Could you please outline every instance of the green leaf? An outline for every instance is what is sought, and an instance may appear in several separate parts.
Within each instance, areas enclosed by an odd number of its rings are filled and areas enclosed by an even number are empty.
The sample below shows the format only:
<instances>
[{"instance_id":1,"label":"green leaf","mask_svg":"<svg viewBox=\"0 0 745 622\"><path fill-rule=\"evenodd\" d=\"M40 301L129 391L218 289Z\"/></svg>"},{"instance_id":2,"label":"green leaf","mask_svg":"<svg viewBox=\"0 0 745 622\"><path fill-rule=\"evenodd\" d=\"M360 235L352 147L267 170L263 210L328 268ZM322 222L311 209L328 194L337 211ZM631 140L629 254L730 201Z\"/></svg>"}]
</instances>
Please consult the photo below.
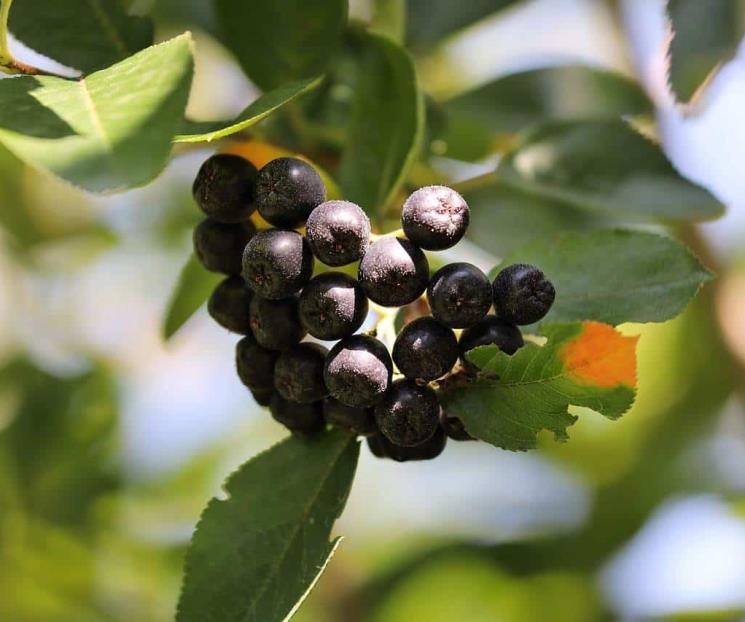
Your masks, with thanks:
<instances>
[{"instance_id":1,"label":"green leaf","mask_svg":"<svg viewBox=\"0 0 745 622\"><path fill-rule=\"evenodd\" d=\"M197 258L192 254L182 270L168 304L163 329L164 339L170 339L191 317L205 302L209 297L214 289L224 277L218 274L207 271L199 262Z\"/></svg>"},{"instance_id":2,"label":"green leaf","mask_svg":"<svg viewBox=\"0 0 745 622\"><path fill-rule=\"evenodd\" d=\"M527 133L514 150L503 159L497 172L503 182L540 197L564 202L577 207L645 221L698 221L716 218L723 213L723 206L710 192L680 177L659 148L619 119L581 122L548 122Z\"/></svg>"},{"instance_id":3,"label":"green leaf","mask_svg":"<svg viewBox=\"0 0 745 622\"><path fill-rule=\"evenodd\" d=\"M470 0L458 3L451 0L408 0L407 25L407 38L410 45L416 48L425 48L433 46L445 37L458 31L496 12L518 3L521 0Z\"/></svg>"},{"instance_id":4,"label":"green leaf","mask_svg":"<svg viewBox=\"0 0 745 622\"><path fill-rule=\"evenodd\" d=\"M215 10L213 2L205 2L205 0L156 0L151 12L154 19L159 23L164 22L170 26L194 28L199 28L216 36L219 35Z\"/></svg>"},{"instance_id":5,"label":"green leaf","mask_svg":"<svg viewBox=\"0 0 745 622\"><path fill-rule=\"evenodd\" d=\"M198 142L209 142L213 140L226 137L246 129L266 118L286 104L316 88L321 84L321 77L291 83L264 94L251 104L232 121L228 122L200 122L186 121L182 130L183 134L176 136L174 141L191 143Z\"/></svg>"},{"instance_id":6,"label":"green leaf","mask_svg":"<svg viewBox=\"0 0 745 622\"><path fill-rule=\"evenodd\" d=\"M20 0L14 3L10 16L9 28L17 38L36 51L57 61L86 73L111 65L153 44L153 26L149 18L127 15L119 0Z\"/></svg>"},{"instance_id":7,"label":"green leaf","mask_svg":"<svg viewBox=\"0 0 745 622\"><path fill-rule=\"evenodd\" d=\"M402 183L418 154L424 130L424 105L412 59L402 47L382 36L364 33L355 33L352 43L359 64L352 116L339 173L339 181L346 198L359 204L369 213L373 213L387 204Z\"/></svg>"},{"instance_id":8,"label":"green leaf","mask_svg":"<svg viewBox=\"0 0 745 622\"><path fill-rule=\"evenodd\" d=\"M18 157L36 168L46 170L86 190L100 192L140 186L152 180L164 167L170 154L172 138L177 131L183 117L193 73L192 44L190 35L186 34L145 50L107 69L95 73L80 81L70 81L52 77L22 77L0 81L0 142Z\"/></svg>"},{"instance_id":9,"label":"green leaf","mask_svg":"<svg viewBox=\"0 0 745 622\"><path fill-rule=\"evenodd\" d=\"M497 145L497 141L502 140L530 125L549 119L606 119L652 112L653 106L637 83L618 73L579 65L570 65L531 70L502 77L451 99L445 104L448 120L447 148L446 155L457 159L478 160L490 154Z\"/></svg>"},{"instance_id":10,"label":"green leaf","mask_svg":"<svg viewBox=\"0 0 745 622\"><path fill-rule=\"evenodd\" d=\"M359 444L350 437L338 431L327 431L312 441L291 437L246 463L228 479L225 486L226 500L214 499L209 503L197 527L187 556L185 576L176 622L277 622L288 619L313 586L339 541L329 542L332 527L346 503L356 468Z\"/></svg>"},{"instance_id":11,"label":"green leaf","mask_svg":"<svg viewBox=\"0 0 745 622\"><path fill-rule=\"evenodd\" d=\"M406 21L406 0L374 0L373 9L373 16L371 24L371 30L376 33L386 36L394 41L398 43L402 43L405 35Z\"/></svg>"},{"instance_id":12,"label":"green leaf","mask_svg":"<svg viewBox=\"0 0 745 622\"><path fill-rule=\"evenodd\" d=\"M267 90L278 87L286 82L320 75L339 47L347 21L347 0L286 0L280 3L273 0L217 0L216 8L220 25L227 45L237 58L248 77L262 89Z\"/></svg>"},{"instance_id":13,"label":"green leaf","mask_svg":"<svg viewBox=\"0 0 745 622\"><path fill-rule=\"evenodd\" d=\"M578 419L567 411L570 405L590 408L611 419L617 419L630 408L635 398L636 376L635 350L637 338L623 336L608 325L592 322L583 324L557 324L544 327L543 333L548 340L544 347L529 342L510 357L494 346L479 347L469 353L468 358L482 369L480 378L465 387L446 392L443 396L446 412L461 419L472 436L508 450L523 451L536 447L538 432L550 430L558 441L568 440L567 428Z\"/></svg>"},{"instance_id":14,"label":"green leaf","mask_svg":"<svg viewBox=\"0 0 745 622\"><path fill-rule=\"evenodd\" d=\"M523 262L539 266L554 283L557 293L556 300L545 321L555 322L595 320L615 325L627 322L659 322L671 319L681 313L699 289L712 275L682 244L668 237L638 231L607 230L587 233L569 233L558 237L552 241L539 240L520 248L504 259L503 265Z\"/></svg>"},{"instance_id":15,"label":"green leaf","mask_svg":"<svg viewBox=\"0 0 745 622\"><path fill-rule=\"evenodd\" d=\"M670 61L668 76L673 92L683 101L688 101L711 80L722 64L733 57L745 32L745 0L709 0L705 3L698 0L669 0L667 8L673 34L669 51Z\"/></svg>"}]
</instances>

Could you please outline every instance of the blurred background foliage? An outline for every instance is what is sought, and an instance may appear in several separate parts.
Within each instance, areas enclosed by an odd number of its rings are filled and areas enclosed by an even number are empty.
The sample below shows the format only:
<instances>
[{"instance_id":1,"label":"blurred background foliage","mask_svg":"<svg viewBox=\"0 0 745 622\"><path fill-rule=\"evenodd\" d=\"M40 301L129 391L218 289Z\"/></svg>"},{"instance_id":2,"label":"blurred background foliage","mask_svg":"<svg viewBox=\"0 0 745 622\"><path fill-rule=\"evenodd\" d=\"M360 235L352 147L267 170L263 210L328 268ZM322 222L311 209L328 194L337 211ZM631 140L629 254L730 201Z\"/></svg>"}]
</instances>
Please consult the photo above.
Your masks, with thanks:
<instances>
[{"instance_id":1,"label":"blurred background foliage","mask_svg":"<svg viewBox=\"0 0 745 622\"><path fill-rule=\"evenodd\" d=\"M624 223L672 232L687 242L718 275L681 317L662 324L622 327L640 334L639 400L620 422L581 416L565 445L544 437L537 453L514 454L475 444L452 444L435 463L396 465L377 462L365 452L349 505L338 529L348 538L296 619L303 621L446 621L745 620L745 205L744 60L736 55L743 18L738 1L670 2L669 15L679 32L705 32L704 41L675 39L669 81L664 63L668 16L662 0L482 0L457 3L437 0L359 0L350 5L353 23L322 87L251 130L244 136L298 151L335 171L355 131L370 132L353 98L361 76L375 78L367 88L395 96L402 69L388 68L385 44L360 58L361 23L409 46L426 96L422 152L402 190L394 197L377 197L340 173L341 187L362 201L390 208L378 216L384 227L410 187L439 181L456 182L487 173L481 184L463 187L474 214L469 239L456 254L486 268L527 240ZM199 217L190 199L190 181L209 149L181 146L165 174L149 187L106 199L86 195L29 168L0 148L0 620L11 622L165 621L172 619L185 547L200 510L228 472L283 434L255 404L232 373L233 339L208 321L202 309L164 344L160 327L172 287L190 250L190 231ZM651 218L631 199L597 209L614 182L591 169L599 154L610 159L645 158L610 134L566 156L566 166L541 190L488 176L501 156L538 123L583 121L603 124L622 115L661 143L678 170L710 190L729 207L722 222L695 227L666 220L663 195L650 202ZM133 0L127 4L136 15L152 11L158 41L188 26L197 36L197 73L189 110L192 118L217 119L239 113L260 91L285 81L272 71L252 85L229 50L243 44L240 20L227 32L218 25L225 3L192 0ZM561 193L565 181L581 194L574 202ZM45 61L16 42L19 57ZM713 19L715 3L730 17ZM298 13L292 27L303 30Z\"/></svg>"}]
</instances>

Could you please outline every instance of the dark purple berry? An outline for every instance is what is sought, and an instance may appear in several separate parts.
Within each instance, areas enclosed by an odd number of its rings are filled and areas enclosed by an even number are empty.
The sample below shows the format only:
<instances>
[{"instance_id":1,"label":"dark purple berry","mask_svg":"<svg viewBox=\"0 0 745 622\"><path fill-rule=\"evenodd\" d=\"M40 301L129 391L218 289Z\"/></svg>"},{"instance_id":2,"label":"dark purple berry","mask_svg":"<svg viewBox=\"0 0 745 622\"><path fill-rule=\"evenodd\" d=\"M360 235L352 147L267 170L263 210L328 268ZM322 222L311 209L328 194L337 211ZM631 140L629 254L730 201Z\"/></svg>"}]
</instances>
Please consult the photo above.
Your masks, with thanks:
<instances>
[{"instance_id":1,"label":"dark purple berry","mask_svg":"<svg viewBox=\"0 0 745 622\"><path fill-rule=\"evenodd\" d=\"M271 388L269 389L251 389L251 393L253 397L257 404L261 406L266 407L270 405L271 401L275 394L275 391Z\"/></svg>"},{"instance_id":2,"label":"dark purple berry","mask_svg":"<svg viewBox=\"0 0 745 622\"><path fill-rule=\"evenodd\" d=\"M308 218L306 225L306 234L314 255L324 264L335 267L346 265L361 259L365 252L369 243L371 228L369 218L359 206L349 201L334 200L326 202L315 208Z\"/></svg>"},{"instance_id":3,"label":"dark purple berry","mask_svg":"<svg viewBox=\"0 0 745 622\"><path fill-rule=\"evenodd\" d=\"M269 407L271 415L274 419L289 429L292 433L297 433L304 436L313 435L323 430L324 424L321 401L310 404L302 404L288 401L276 393L272 396Z\"/></svg>"},{"instance_id":4,"label":"dark purple berry","mask_svg":"<svg viewBox=\"0 0 745 622\"><path fill-rule=\"evenodd\" d=\"M253 390L266 390L273 391L274 375L274 367L279 355L276 351L268 350L260 346L252 334L240 340L236 346L236 367L238 375L243 384Z\"/></svg>"},{"instance_id":5,"label":"dark purple berry","mask_svg":"<svg viewBox=\"0 0 745 622\"><path fill-rule=\"evenodd\" d=\"M386 457L398 462L419 461L431 460L437 457L444 451L447 441L447 437L445 433L441 428L437 428L432 436L427 440L415 446L409 447L398 446L390 442L385 436L381 435L381 445Z\"/></svg>"},{"instance_id":6,"label":"dark purple berry","mask_svg":"<svg viewBox=\"0 0 745 622\"><path fill-rule=\"evenodd\" d=\"M328 393L324 383L323 372L326 357L328 350L319 344L311 343L301 343L290 350L281 354L276 363L274 373L274 387L279 394L287 400L305 404L315 402L324 398Z\"/></svg>"},{"instance_id":7,"label":"dark purple berry","mask_svg":"<svg viewBox=\"0 0 745 622\"><path fill-rule=\"evenodd\" d=\"M467 263L452 263L443 267L434 274L428 286L427 293L428 302L433 316L442 323L452 328L466 328L475 324L486 316L492 303L492 286L487 276L474 265Z\"/></svg>"},{"instance_id":8,"label":"dark purple berry","mask_svg":"<svg viewBox=\"0 0 745 622\"><path fill-rule=\"evenodd\" d=\"M438 428L440 407L437 396L433 390L425 385L419 385L413 381L407 379L396 381L375 406L375 416L378 427L383 435L393 444L406 447L410 447L422 443L430 438Z\"/></svg>"},{"instance_id":9,"label":"dark purple berry","mask_svg":"<svg viewBox=\"0 0 745 622\"><path fill-rule=\"evenodd\" d=\"M388 442L380 433L376 433L367 437L367 444L369 449L374 456L378 458L387 458L386 445Z\"/></svg>"},{"instance_id":10,"label":"dark purple berry","mask_svg":"<svg viewBox=\"0 0 745 622\"><path fill-rule=\"evenodd\" d=\"M255 296L251 302L249 310L250 328L257 342L263 347L270 350L287 351L301 341L306 334L299 321L296 297L279 300L270 300Z\"/></svg>"},{"instance_id":11,"label":"dark purple berry","mask_svg":"<svg viewBox=\"0 0 745 622\"><path fill-rule=\"evenodd\" d=\"M369 299L383 306L389 307L402 306L410 303L417 299L426 289L429 278L429 268L427 260L421 249L405 239L388 236L380 239L369 247L360 264L358 279Z\"/></svg>"},{"instance_id":12,"label":"dark purple berry","mask_svg":"<svg viewBox=\"0 0 745 622\"><path fill-rule=\"evenodd\" d=\"M331 396L348 406L357 407L368 407L373 405L390 386L392 375L392 363L386 347L377 339L364 335L353 335L342 340L333 347L327 358L324 373L325 382Z\"/></svg>"},{"instance_id":13,"label":"dark purple berry","mask_svg":"<svg viewBox=\"0 0 745 622\"><path fill-rule=\"evenodd\" d=\"M200 168L192 188L194 199L205 214L215 220L226 223L235 223L247 220L255 210L254 195L257 176L257 170L249 161L237 155L217 154L209 158Z\"/></svg>"},{"instance_id":14,"label":"dark purple berry","mask_svg":"<svg viewBox=\"0 0 745 622\"><path fill-rule=\"evenodd\" d=\"M326 195L326 189L320 176L310 164L295 158L284 157L273 160L263 167L257 176L256 201L259 213L267 221L277 227L295 227L306 221L314 208L324 202Z\"/></svg>"},{"instance_id":15,"label":"dark purple berry","mask_svg":"<svg viewBox=\"0 0 745 622\"><path fill-rule=\"evenodd\" d=\"M337 272L327 272L314 277L303 290L299 302L300 319L304 327L313 337L323 340L337 340L355 333L363 324L367 316L369 306L367 298L357 280L343 273Z\"/></svg>"},{"instance_id":16,"label":"dark purple berry","mask_svg":"<svg viewBox=\"0 0 745 622\"><path fill-rule=\"evenodd\" d=\"M243 256L243 276L247 284L256 294L269 299L281 299L296 293L308 283L313 273L313 257L308 243L299 233L289 230L270 229L258 232L246 246Z\"/></svg>"},{"instance_id":17,"label":"dark purple berry","mask_svg":"<svg viewBox=\"0 0 745 622\"><path fill-rule=\"evenodd\" d=\"M232 275L240 275L242 268L242 260L244 249L256 232L256 228L250 220L235 224L226 224L207 218L195 228L193 240L195 254L203 266L209 271Z\"/></svg>"},{"instance_id":18,"label":"dark purple berry","mask_svg":"<svg viewBox=\"0 0 745 622\"><path fill-rule=\"evenodd\" d=\"M372 408L357 408L348 406L331 397L327 397L324 401L323 411L326 422L337 427L348 430L358 435L369 435L375 433L377 429Z\"/></svg>"},{"instance_id":19,"label":"dark purple berry","mask_svg":"<svg viewBox=\"0 0 745 622\"><path fill-rule=\"evenodd\" d=\"M246 335L250 333L249 309L252 299L252 294L240 277L232 276L222 281L215 289L209 299L207 307L210 315L220 325L228 330L239 334Z\"/></svg>"},{"instance_id":20,"label":"dark purple berry","mask_svg":"<svg viewBox=\"0 0 745 622\"><path fill-rule=\"evenodd\" d=\"M524 345L523 337L519 329L513 324L508 323L494 316L487 316L484 320L462 332L459 342L459 346L461 353L461 358L466 368L472 371L477 369L475 365L466 359L466 353L479 346L494 345L507 354L511 355Z\"/></svg>"},{"instance_id":21,"label":"dark purple berry","mask_svg":"<svg viewBox=\"0 0 745 622\"><path fill-rule=\"evenodd\" d=\"M520 325L529 325L542 319L549 311L554 301L556 292L552 282L546 278L543 272L534 266L523 264L513 264L500 271L493 283L493 292L496 314L505 321Z\"/></svg>"},{"instance_id":22,"label":"dark purple berry","mask_svg":"<svg viewBox=\"0 0 745 622\"><path fill-rule=\"evenodd\" d=\"M458 342L453 331L431 317L420 317L405 325L399 334L394 344L392 354L393 360L400 372L410 379L434 380L443 376L451 370L457 361L459 353Z\"/></svg>"},{"instance_id":23,"label":"dark purple berry","mask_svg":"<svg viewBox=\"0 0 745 622\"><path fill-rule=\"evenodd\" d=\"M427 250L442 250L454 246L464 235L469 223L469 208L462 196L452 189L442 186L430 186L419 189L408 198L403 207L401 221L406 236L415 244Z\"/></svg>"}]
</instances>

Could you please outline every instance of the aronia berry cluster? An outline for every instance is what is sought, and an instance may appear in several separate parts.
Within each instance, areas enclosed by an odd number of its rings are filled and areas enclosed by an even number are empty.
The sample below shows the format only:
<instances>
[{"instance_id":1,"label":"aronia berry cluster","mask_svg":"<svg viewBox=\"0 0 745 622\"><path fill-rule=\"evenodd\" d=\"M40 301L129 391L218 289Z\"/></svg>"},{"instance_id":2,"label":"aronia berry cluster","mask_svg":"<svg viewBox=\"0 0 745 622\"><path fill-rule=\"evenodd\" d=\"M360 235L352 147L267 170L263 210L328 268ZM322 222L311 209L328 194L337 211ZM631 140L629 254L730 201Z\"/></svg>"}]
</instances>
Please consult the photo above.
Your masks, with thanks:
<instances>
[{"instance_id":1,"label":"aronia berry cluster","mask_svg":"<svg viewBox=\"0 0 745 622\"><path fill-rule=\"evenodd\" d=\"M459 421L441 412L436 384L460 364L465 375L479 372L463 355L476 346L492 344L511 355L524 344L519 325L532 324L546 315L555 298L554 286L537 267L521 264L505 267L492 283L480 269L468 263L451 263L431 275L425 252L450 248L464 236L469 222L469 208L458 192L443 186L422 187L409 197L402 209L403 236L372 236L369 218L359 206L347 201L326 201L325 184L312 166L296 158L277 158L258 171L249 161L236 155L218 154L204 162L193 185L193 196L207 217L194 231L195 253L206 269L226 274L207 303L211 316L224 328L244 336L236 347L237 374L261 405L268 406L273 417L294 433L311 435L329 424L366 436L373 454L399 461L432 459L441 453L448 437L462 441L470 438ZM356 334L367 318L370 301L381 307L402 307L425 295L432 315L415 318L401 329L390 352L373 334ZM338 271L325 271L313 276L315 259L332 268L359 262L358 279ZM256 210L273 228L257 231L250 218ZM316 342L302 340L308 335L320 341L337 342L329 349ZM305 224L305 236L295 230Z\"/></svg>"}]
</instances>

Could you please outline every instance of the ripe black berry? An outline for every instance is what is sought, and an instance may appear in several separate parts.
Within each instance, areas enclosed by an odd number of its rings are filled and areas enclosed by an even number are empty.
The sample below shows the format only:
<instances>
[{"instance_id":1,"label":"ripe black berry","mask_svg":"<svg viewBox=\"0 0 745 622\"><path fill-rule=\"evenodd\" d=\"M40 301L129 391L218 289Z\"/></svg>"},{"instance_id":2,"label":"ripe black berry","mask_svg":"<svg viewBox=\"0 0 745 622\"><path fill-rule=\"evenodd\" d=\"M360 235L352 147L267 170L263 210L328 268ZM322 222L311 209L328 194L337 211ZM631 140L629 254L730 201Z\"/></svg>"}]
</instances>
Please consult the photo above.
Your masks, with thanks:
<instances>
[{"instance_id":1,"label":"ripe black berry","mask_svg":"<svg viewBox=\"0 0 745 622\"><path fill-rule=\"evenodd\" d=\"M271 401L275 394L273 388L268 389L251 389L251 393L255 400L258 405L266 407L270 405Z\"/></svg>"},{"instance_id":2,"label":"ripe black berry","mask_svg":"<svg viewBox=\"0 0 745 622\"><path fill-rule=\"evenodd\" d=\"M333 347L327 358L324 373L325 382L331 396L348 406L359 407L370 407L390 387L392 373L392 363L386 347L377 339L364 335L353 335L342 340Z\"/></svg>"},{"instance_id":3,"label":"ripe black berry","mask_svg":"<svg viewBox=\"0 0 745 622\"><path fill-rule=\"evenodd\" d=\"M440 426L448 437L457 441L468 441L475 440L466 430L462 420L456 417L449 416L441 409L440 418Z\"/></svg>"},{"instance_id":4,"label":"ripe black berry","mask_svg":"<svg viewBox=\"0 0 745 622\"><path fill-rule=\"evenodd\" d=\"M287 400L305 404L315 402L324 398L328 394L323 377L323 370L328 349L318 344L312 343L301 343L290 350L281 354L276 363L274 373L274 387L281 396Z\"/></svg>"},{"instance_id":5,"label":"ripe black berry","mask_svg":"<svg viewBox=\"0 0 745 622\"><path fill-rule=\"evenodd\" d=\"M195 253L200 262L207 270L232 275L240 275L242 268L242 258L245 247L256 232L256 228L250 220L235 224L222 223L208 217L195 228L193 239Z\"/></svg>"},{"instance_id":6,"label":"ripe black berry","mask_svg":"<svg viewBox=\"0 0 745 622\"><path fill-rule=\"evenodd\" d=\"M464 236L469 223L469 208L463 197L453 190L443 186L430 186L419 189L408 198L403 207L401 221L406 236L415 244L427 250L440 250L452 247Z\"/></svg>"},{"instance_id":7,"label":"ripe black berry","mask_svg":"<svg viewBox=\"0 0 745 622\"><path fill-rule=\"evenodd\" d=\"M243 256L243 276L250 288L261 297L272 299L279 299L287 297L299 291L310 280L313 269L313 257L308 243L299 233L289 230L269 229L256 234L245 248Z\"/></svg>"},{"instance_id":8,"label":"ripe black berry","mask_svg":"<svg viewBox=\"0 0 745 622\"><path fill-rule=\"evenodd\" d=\"M274 351L268 350L260 346L253 336L249 335L240 340L236 346L236 367L238 375L243 384L253 390L267 390L273 393L274 372L275 364L279 355Z\"/></svg>"},{"instance_id":9,"label":"ripe black berry","mask_svg":"<svg viewBox=\"0 0 745 622\"><path fill-rule=\"evenodd\" d=\"M412 302L422 294L426 288L429 278L429 268L427 260L423 252L408 240L392 237L383 237L369 247L360 264L358 278L369 299L383 306L389 307L406 305Z\"/></svg>"},{"instance_id":10,"label":"ripe black berry","mask_svg":"<svg viewBox=\"0 0 745 622\"><path fill-rule=\"evenodd\" d=\"M323 181L311 165L299 159L283 157L273 160L261 169L258 175L256 191L256 199L258 210L262 217L276 227L295 227L306 220L314 208L325 200L326 190Z\"/></svg>"},{"instance_id":11,"label":"ripe black berry","mask_svg":"<svg viewBox=\"0 0 745 622\"><path fill-rule=\"evenodd\" d=\"M476 366L464 357L467 352L479 346L490 345L495 345L508 355L514 354L524 343L520 330L513 324L508 323L494 316L487 316L484 320L462 332L459 342L462 361L467 369L475 370Z\"/></svg>"},{"instance_id":12,"label":"ripe black berry","mask_svg":"<svg viewBox=\"0 0 745 622\"><path fill-rule=\"evenodd\" d=\"M383 451L383 456L378 457L386 457L398 462L419 461L430 460L439 456L445 448L447 441L447 437L444 431L439 427L429 439L415 446L409 447L398 446L392 443L383 435L379 435L378 448Z\"/></svg>"},{"instance_id":13,"label":"ripe black berry","mask_svg":"<svg viewBox=\"0 0 745 622\"><path fill-rule=\"evenodd\" d=\"M300 320L304 327L314 338L325 340L337 340L353 334L365 321L368 311L368 301L360 285L354 278L339 272L327 272L314 277L303 290L299 302Z\"/></svg>"},{"instance_id":14,"label":"ripe black berry","mask_svg":"<svg viewBox=\"0 0 745 622\"><path fill-rule=\"evenodd\" d=\"M471 264L460 262L446 265L434 274L429 284L427 291L428 302L433 316L442 323L452 328L466 328L475 324L486 316L492 303L492 286L486 274Z\"/></svg>"},{"instance_id":15,"label":"ripe black berry","mask_svg":"<svg viewBox=\"0 0 745 622\"><path fill-rule=\"evenodd\" d=\"M316 433L323 429L324 425L322 410L322 405L319 401L311 404L301 404L287 400L276 393L272 397L269 406L272 417L291 431L303 435L311 435Z\"/></svg>"},{"instance_id":16,"label":"ripe black berry","mask_svg":"<svg viewBox=\"0 0 745 622\"><path fill-rule=\"evenodd\" d=\"M371 227L369 219L362 209L357 205L348 201L335 200L326 202L316 207L307 219L306 228L306 234L314 255L325 264L334 267L346 265L360 259L364 254L368 245L371 232Z\"/></svg>"},{"instance_id":17,"label":"ripe black berry","mask_svg":"<svg viewBox=\"0 0 745 622\"><path fill-rule=\"evenodd\" d=\"M453 331L431 317L420 317L406 325L399 334L393 346L392 358L400 372L410 379L422 379L428 381L442 377L450 371L457 361L459 353L458 343Z\"/></svg>"},{"instance_id":18,"label":"ripe black berry","mask_svg":"<svg viewBox=\"0 0 745 622\"><path fill-rule=\"evenodd\" d=\"M386 458L387 456L386 448L387 440L378 432L367 437L367 445L372 454L378 458Z\"/></svg>"},{"instance_id":19,"label":"ripe black berry","mask_svg":"<svg viewBox=\"0 0 745 622\"><path fill-rule=\"evenodd\" d=\"M296 297L279 300L270 300L255 296L251 302L249 309L250 327L257 342L263 347L270 350L285 351L290 349L302 340L306 333L299 321Z\"/></svg>"},{"instance_id":20,"label":"ripe black berry","mask_svg":"<svg viewBox=\"0 0 745 622\"><path fill-rule=\"evenodd\" d=\"M324 417L326 422L340 428L345 429L359 435L369 435L375 433L377 429L372 408L357 408L348 406L331 397L327 397L324 401L323 408Z\"/></svg>"},{"instance_id":21,"label":"ripe black berry","mask_svg":"<svg viewBox=\"0 0 745 622\"><path fill-rule=\"evenodd\" d=\"M439 425L439 414L440 406L435 392L427 386L421 386L410 380L397 380L375 406L375 418L381 432L390 442L400 446L409 447L420 444L432 437Z\"/></svg>"},{"instance_id":22,"label":"ripe black berry","mask_svg":"<svg viewBox=\"0 0 745 622\"><path fill-rule=\"evenodd\" d=\"M254 198L257 170L249 161L237 155L217 154L209 158L201 167L194 182L192 190L195 201L207 216L224 223L234 223L247 220L255 210Z\"/></svg>"},{"instance_id":23,"label":"ripe black berry","mask_svg":"<svg viewBox=\"0 0 745 622\"><path fill-rule=\"evenodd\" d=\"M546 277L543 272L534 266L523 264L513 264L500 271L493 283L493 294L496 313L503 320L520 325L527 325L539 321L548 313L555 299L555 289L552 283Z\"/></svg>"},{"instance_id":24,"label":"ripe black berry","mask_svg":"<svg viewBox=\"0 0 745 622\"><path fill-rule=\"evenodd\" d=\"M228 277L217 286L208 300L208 312L215 321L223 327L232 332L245 335L250 333L249 309L252 298L252 294L241 277Z\"/></svg>"}]
</instances>

